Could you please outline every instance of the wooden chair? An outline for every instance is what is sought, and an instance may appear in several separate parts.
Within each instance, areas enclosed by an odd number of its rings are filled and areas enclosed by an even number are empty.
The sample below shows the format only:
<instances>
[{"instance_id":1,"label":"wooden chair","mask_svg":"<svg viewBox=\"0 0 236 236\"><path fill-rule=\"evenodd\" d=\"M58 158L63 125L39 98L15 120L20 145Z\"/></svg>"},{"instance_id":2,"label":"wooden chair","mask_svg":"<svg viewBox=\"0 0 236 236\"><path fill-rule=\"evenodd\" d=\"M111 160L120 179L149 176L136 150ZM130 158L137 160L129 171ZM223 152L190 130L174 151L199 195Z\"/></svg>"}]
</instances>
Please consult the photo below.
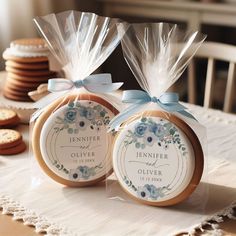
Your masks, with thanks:
<instances>
[{"instance_id":1,"label":"wooden chair","mask_svg":"<svg viewBox=\"0 0 236 236\"><path fill-rule=\"evenodd\" d=\"M194 57L201 58L207 58L208 60L205 89L204 102L204 107L211 107L213 99L214 84L215 80L214 74L215 70L215 62L216 60L229 62L228 75L227 79L225 95L224 100L223 111L228 112L232 111L232 107L234 88L235 67L236 59L236 46L213 42L205 42L199 49ZM193 59L188 68L188 102L191 103L196 104L196 88L195 67Z\"/></svg>"}]
</instances>

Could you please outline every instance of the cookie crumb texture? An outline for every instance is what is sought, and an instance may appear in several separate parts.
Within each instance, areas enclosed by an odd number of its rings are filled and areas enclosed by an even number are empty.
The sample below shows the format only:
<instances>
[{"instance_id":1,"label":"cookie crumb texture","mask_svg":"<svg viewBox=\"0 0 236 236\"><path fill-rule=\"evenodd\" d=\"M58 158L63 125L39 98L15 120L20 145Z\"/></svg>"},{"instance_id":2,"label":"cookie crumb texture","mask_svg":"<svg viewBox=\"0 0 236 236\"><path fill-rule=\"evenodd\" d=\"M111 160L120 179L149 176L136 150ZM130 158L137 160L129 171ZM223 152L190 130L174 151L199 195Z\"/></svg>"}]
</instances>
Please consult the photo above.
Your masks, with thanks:
<instances>
[{"instance_id":1,"label":"cookie crumb texture","mask_svg":"<svg viewBox=\"0 0 236 236\"><path fill-rule=\"evenodd\" d=\"M9 129L0 129L0 155L13 155L21 153L26 150L26 145L23 140L22 137L21 133L15 130Z\"/></svg>"},{"instance_id":2,"label":"cookie crumb texture","mask_svg":"<svg viewBox=\"0 0 236 236\"><path fill-rule=\"evenodd\" d=\"M15 111L14 111L10 109L0 108L0 128L6 128L10 127L15 126L19 123L20 120L18 116Z\"/></svg>"},{"instance_id":3,"label":"cookie crumb texture","mask_svg":"<svg viewBox=\"0 0 236 236\"><path fill-rule=\"evenodd\" d=\"M2 149L12 147L19 144L21 142L22 138L22 136L18 131L10 129L0 129L0 149Z\"/></svg>"}]
</instances>

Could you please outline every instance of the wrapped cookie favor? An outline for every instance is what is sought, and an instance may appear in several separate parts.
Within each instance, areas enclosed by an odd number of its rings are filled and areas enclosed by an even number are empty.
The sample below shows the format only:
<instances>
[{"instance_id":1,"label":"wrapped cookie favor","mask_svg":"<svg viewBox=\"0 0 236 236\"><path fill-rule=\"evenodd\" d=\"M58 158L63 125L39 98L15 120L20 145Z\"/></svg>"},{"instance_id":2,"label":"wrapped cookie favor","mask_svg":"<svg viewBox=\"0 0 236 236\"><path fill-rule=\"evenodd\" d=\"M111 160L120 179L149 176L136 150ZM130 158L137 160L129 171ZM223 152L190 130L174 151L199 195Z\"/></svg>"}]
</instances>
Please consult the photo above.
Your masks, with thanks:
<instances>
[{"instance_id":1,"label":"wrapped cookie favor","mask_svg":"<svg viewBox=\"0 0 236 236\"><path fill-rule=\"evenodd\" d=\"M124 56L131 70L144 91L134 90L124 91L122 100L128 107L114 118L110 123L110 130L116 130L117 134L114 142L113 151L113 167L117 180L124 191L132 198L144 204L159 206L164 206L173 205L183 201L195 190L201 180L204 164L203 148L199 140L203 141L205 137L201 137L198 132L202 127L179 101L178 94L174 93L166 92L169 87L174 84L181 75L196 51L204 40L205 36L197 32L191 33L180 31L177 25L172 25L164 23L145 23L143 24L132 24L127 31L121 41ZM112 180L107 182L109 194L112 198L122 198L122 196L117 196L117 187Z\"/></svg>"},{"instance_id":2,"label":"wrapped cookie favor","mask_svg":"<svg viewBox=\"0 0 236 236\"><path fill-rule=\"evenodd\" d=\"M92 13L73 11L67 11L57 14L53 14L33 19L39 30L45 39L52 53L62 66L66 78L57 78L49 80L48 89L51 93L37 102L39 109L32 117L32 146L34 155L44 172L53 179L62 184L69 186L86 186L94 184L105 179L112 171L111 154L111 150L113 135L107 132L107 127L110 121L119 111L119 103L116 96L111 93L121 87L123 83L112 83L110 74L92 74L107 58L113 51L120 41L120 35L118 34L116 24L119 19L112 19L108 17L102 17Z\"/></svg>"}]
</instances>

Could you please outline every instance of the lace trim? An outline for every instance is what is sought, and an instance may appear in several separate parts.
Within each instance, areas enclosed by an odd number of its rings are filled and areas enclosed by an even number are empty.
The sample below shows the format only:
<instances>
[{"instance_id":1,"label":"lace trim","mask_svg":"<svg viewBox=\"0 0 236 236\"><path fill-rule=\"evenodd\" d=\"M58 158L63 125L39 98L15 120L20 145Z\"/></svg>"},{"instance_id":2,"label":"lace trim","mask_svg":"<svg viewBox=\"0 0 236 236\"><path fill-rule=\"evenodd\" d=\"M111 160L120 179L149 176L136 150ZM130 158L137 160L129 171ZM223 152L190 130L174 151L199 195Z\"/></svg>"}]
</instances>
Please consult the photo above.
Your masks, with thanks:
<instances>
[{"instance_id":1,"label":"lace trim","mask_svg":"<svg viewBox=\"0 0 236 236\"><path fill-rule=\"evenodd\" d=\"M45 233L46 236L76 236L76 234L61 226L55 223L51 223L48 219L44 217L39 215L33 211L27 209L22 206L17 202L8 197L3 195L4 196L0 196L0 209L2 209L2 214L11 215L13 216L13 220L18 221L22 220L24 223L24 225L34 226L37 233Z\"/></svg>"},{"instance_id":2,"label":"lace trim","mask_svg":"<svg viewBox=\"0 0 236 236\"><path fill-rule=\"evenodd\" d=\"M231 219L236 220L236 201L232 203L232 204L216 214L208 218L200 224L198 225L192 230L187 234L184 235L193 236L197 235L200 233L204 233L204 235L206 234L210 236L221 236L225 235L223 231L219 228L219 223L224 222L225 219Z\"/></svg>"},{"instance_id":3,"label":"lace trim","mask_svg":"<svg viewBox=\"0 0 236 236\"><path fill-rule=\"evenodd\" d=\"M35 213L34 211L26 209L17 202L13 200L8 197L3 195L4 196L0 196L0 209L2 209L2 214L11 215L13 216L13 220L18 221L22 220L24 223L24 225L34 226L37 233L45 233L46 236L76 236L76 234L61 226L55 223L51 223L48 219ZM219 228L219 223L224 222L225 218L232 219L236 220L236 201L231 204L231 205L214 215L208 218L200 224L196 226L189 233L177 234L182 235L194 236L198 233L206 233L210 236L223 236L224 232Z\"/></svg>"}]
</instances>

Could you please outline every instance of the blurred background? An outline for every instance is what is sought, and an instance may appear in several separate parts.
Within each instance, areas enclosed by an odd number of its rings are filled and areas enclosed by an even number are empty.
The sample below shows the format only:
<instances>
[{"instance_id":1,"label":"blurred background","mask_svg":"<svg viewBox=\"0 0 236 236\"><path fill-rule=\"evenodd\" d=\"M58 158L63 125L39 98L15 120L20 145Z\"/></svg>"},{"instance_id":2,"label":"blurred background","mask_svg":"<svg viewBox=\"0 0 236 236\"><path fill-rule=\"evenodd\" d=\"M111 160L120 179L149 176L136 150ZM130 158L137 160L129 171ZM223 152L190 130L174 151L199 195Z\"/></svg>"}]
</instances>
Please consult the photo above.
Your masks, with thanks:
<instances>
[{"instance_id":1,"label":"blurred background","mask_svg":"<svg viewBox=\"0 0 236 236\"><path fill-rule=\"evenodd\" d=\"M38 36L37 32L32 20L36 16L68 10L74 10L94 12L101 15L121 18L129 22L158 22L162 21L179 24L183 29L194 30L198 30L206 34L208 41L222 42L227 44L236 45L236 0L213 1L209 0L195 1L168 0L164 1L154 0L20 0L0 0L0 48L1 54L9 45L12 40L21 38ZM137 83L125 62L122 55L121 47L119 46L101 68L102 71L112 73L113 81L125 81L125 85L124 89L133 89L139 87ZM212 107L221 108L228 68L228 63L217 62L216 67L217 69L215 74L216 80L216 84L214 93L216 99ZM202 106L206 74L207 60L198 60L196 66L197 88L197 101ZM178 90L182 100L187 101L187 71L181 80L178 81L174 89ZM0 64L0 69L4 71L4 61L1 57Z\"/></svg>"},{"instance_id":2,"label":"blurred background","mask_svg":"<svg viewBox=\"0 0 236 236\"><path fill-rule=\"evenodd\" d=\"M96 1L92 0L20 0L22 1L14 0L0 0L0 46L1 54L9 45L12 40L20 38L31 37L37 37L38 35L36 28L33 22L33 18L36 16L40 16L48 14L53 13L59 12L67 10L77 10L84 11L101 12L96 9ZM4 69L4 62L1 57L1 69Z\"/></svg>"}]
</instances>

